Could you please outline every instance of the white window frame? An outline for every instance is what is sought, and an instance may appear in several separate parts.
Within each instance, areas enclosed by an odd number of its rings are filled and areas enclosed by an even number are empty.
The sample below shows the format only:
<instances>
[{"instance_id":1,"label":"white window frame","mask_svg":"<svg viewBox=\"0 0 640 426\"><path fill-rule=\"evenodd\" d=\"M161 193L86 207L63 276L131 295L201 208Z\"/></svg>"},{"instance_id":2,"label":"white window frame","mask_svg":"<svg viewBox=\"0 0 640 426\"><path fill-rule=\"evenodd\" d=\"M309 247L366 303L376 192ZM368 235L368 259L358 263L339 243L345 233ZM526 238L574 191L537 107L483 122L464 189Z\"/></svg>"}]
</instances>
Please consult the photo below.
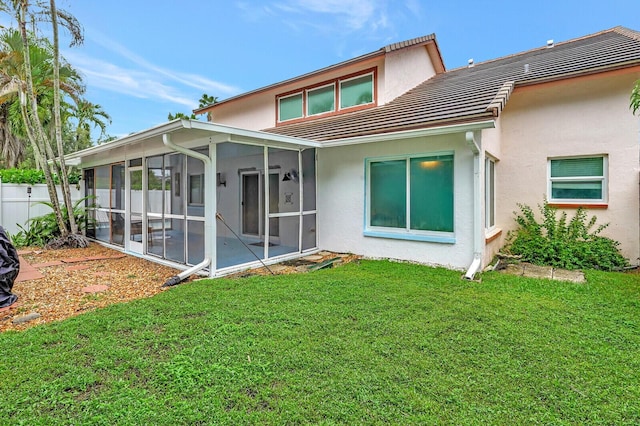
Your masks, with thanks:
<instances>
[{"instance_id":1,"label":"white window frame","mask_svg":"<svg viewBox=\"0 0 640 426\"><path fill-rule=\"evenodd\" d=\"M496 225L496 177L495 173L496 169L496 159L488 155L485 158L485 229L488 231L495 229ZM491 210L493 210L493 217L492 219ZM490 168L492 169L493 173L491 174ZM493 177L493 182L491 178L491 177Z\"/></svg>"},{"instance_id":2,"label":"white window frame","mask_svg":"<svg viewBox=\"0 0 640 426\"><path fill-rule=\"evenodd\" d=\"M295 93L287 94L289 95L279 96L277 99L277 109L278 121L279 123L305 118L305 95L302 90ZM295 96L301 96L302 103L301 110L301 116L287 119L283 120L281 118L281 100L293 97Z\"/></svg>"},{"instance_id":3,"label":"white window frame","mask_svg":"<svg viewBox=\"0 0 640 426\"><path fill-rule=\"evenodd\" d=\"M547 197L549 203L564 204L598 204L607 203L608 197L608 156L604 154L598 154L594 155L570 156L548 158L547 165ZM551 177L551 164L553 160L574 159L579 159L582 158L602 158L603 162L603 176L586 176L564 177ZM602 182L602 198L598 199L580 199L558 198L552 198L552 184L555 182L569 182L592 181L596 181L597 180Z\"/></svg>"},{"instance_id":4,"label":"white window frame","mask_svg":"<svg viewBox=\"0 0 640 426\"><path fill-rule=\"evenodd\" d=\"M354 108L369 105L375 104L376 100L375 96L376 94L375 86L376 82L374 72L373 71L355 76L349 78L343 79L339 79L338 84L338 93L339 91L336 107L338 111L348 110ZM346 107L341 107L342 91L342 84L349 81L365 77L370 75L371 79L372 93L372 98L371 102L354 105Z\"/></svg>"},{"instance_id":5,"label":"white window frame","mask_svg":"<svg viewBox=\"0 0 640 426\"><path fill-rule=\"evenodd\" d=\"M456 201L455 192L456 184L455 175L456 163L454 151L445 151L441 152L437 152L414 154L368 158L365 159L365 223L364 236L409 240L423 241L443 243L455 243L455 221ZM454 232L417 230L410 228L410 207L411 209L410 198L411 184L409 163L411 159L415 158L441 156L448 155L453 156L454 171L453 182L454 205L453 212L453 220ZM370 165L375 162L404 160L407 162L406 175L406 189L407 193L406 202L406 221L405 228L384 227L371 225L371 180Z\"/></svg>"},{"instance_id":6,"label":"white window frame","mask_svg":"<svg viewBox=\"0 0 640 426\"><path fill-rule=\"evenodd\" d=\"M321 115L331 113L336 111L336 104L335 83L332 83L324 85L311 88L305 90L305 98L306 104L304 107L306 114L304 117L312 117ZM314 114L310 113L309 109L310 105L309 98L309 94L315 91L326 88L328 87L332 87L333 99L333 108L329 110Z\"/></svg>"}]
</instances>

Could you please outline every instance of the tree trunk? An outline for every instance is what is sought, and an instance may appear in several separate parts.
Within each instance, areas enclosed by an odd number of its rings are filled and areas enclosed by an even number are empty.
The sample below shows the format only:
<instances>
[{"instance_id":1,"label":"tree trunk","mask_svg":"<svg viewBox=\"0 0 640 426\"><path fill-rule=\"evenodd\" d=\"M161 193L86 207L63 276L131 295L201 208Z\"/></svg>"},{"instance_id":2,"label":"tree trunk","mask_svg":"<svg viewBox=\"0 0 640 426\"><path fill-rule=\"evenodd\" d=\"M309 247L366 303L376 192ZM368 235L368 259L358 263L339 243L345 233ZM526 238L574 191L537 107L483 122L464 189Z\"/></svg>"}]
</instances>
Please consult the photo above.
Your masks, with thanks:
<instances>
[{"instance_id":1,"label":"tree trunk","mask_svg":"<svg viewBox=\"0 0 640 426\"><path fill-rule=\"evenodd\" d=\"M23 46L24 68L26 83L27 106L25 104L23 113L25 120L25 127L30 137L34 152L38 151L43 155L46 151L46 146L48 142L39 117L37 100L34 92L32 72L29 50L29 42L26 27L26 20L28 4L28 0L19 0L20 2L18 10L16 10L16 19L19 27ZM40 155L47 184L50 199L59 228L62 236L67 236L69 232L58 201L57 193L47 158Z\"/></svg>"},{"instance_id":2,"label":"tree trunk","mask_svg":"<svg viewBox=\"0 0 640 426\"><path fill-rule=\"evenodd\" d=\"M67 210L71 233L78 234L78 227L75 220L70 192L69 182L64 157L64 151L62 137L62 125L60 113L60 82L59 45L59 41L57 15L55 0L50 0L50 9L53 33L54 63L54 94L54 115L55 137L58 149L59 163L58 174L64 198L64 202Z\"/></svg>"}]
</instances>

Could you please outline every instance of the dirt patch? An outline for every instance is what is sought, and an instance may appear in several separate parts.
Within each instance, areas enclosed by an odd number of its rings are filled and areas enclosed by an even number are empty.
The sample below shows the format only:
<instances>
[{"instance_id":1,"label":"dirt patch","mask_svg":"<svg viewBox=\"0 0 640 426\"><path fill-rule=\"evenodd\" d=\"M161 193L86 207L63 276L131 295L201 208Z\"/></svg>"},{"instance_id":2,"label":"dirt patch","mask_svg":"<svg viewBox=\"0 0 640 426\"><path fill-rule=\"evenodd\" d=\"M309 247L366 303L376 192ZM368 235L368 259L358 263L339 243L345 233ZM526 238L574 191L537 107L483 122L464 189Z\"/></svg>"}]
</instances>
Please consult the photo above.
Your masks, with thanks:
<instances>
[{"instance_id":1,"label":"dirt patch","mask_svg":"<svg viewBox=\"0 0 640 426\"><path fill-rule=\"evenodd\" d=\"M61 320L113 304L149 297L166 290L161 285L180 271L134 256L124 255L120 252L92 242L88 248L48 250L33 248L21 251L24 260L35 267L44 277L14 282L13 291L19 297L17 302L9 308L0 311L0 332L11 330L22 330L40 324ZM268 267L276 274L287 274L307 272L309 267L337 257L341 258L334 266L358 260L361 257L350 254L338 254L330 252L320 252L311 260L302 258L298 261L275 265ZM262 267L237 273L229 278L239 278L256 275L266 275L272 273ZM33 313L39 313L39 317L28 322L17 324L12 321ZM86 288L96 288L101 285L101 292L87 292ZM102 292L102 285L107 287Z\"/></svg>"},{"instance_id":2,"label":"dirt patch","mask_svg":"<svg viewBox=\"0 0 640 426\"><path fill-rule=\"evenodd\" d=\"M36 325L64 319L89 311L109 305L152 296L164 290L161 286L169 278L180 271L133 256L124 256L118 251L93 243L88 248L51 250L33 249L28 250L21 256L32 265L38 265L43 278L15 282L12 291L19 297L17 302L8 309L0 312L0 332L8 330L22 330ZM38 313L41 317L25 323L16 324L12 321L31 313ZM88 293L82 289L97 285L107 286L107 290L97 293ZM74 260L72 268L69 262L70 258Z\"/></svg>"}]
</instances>

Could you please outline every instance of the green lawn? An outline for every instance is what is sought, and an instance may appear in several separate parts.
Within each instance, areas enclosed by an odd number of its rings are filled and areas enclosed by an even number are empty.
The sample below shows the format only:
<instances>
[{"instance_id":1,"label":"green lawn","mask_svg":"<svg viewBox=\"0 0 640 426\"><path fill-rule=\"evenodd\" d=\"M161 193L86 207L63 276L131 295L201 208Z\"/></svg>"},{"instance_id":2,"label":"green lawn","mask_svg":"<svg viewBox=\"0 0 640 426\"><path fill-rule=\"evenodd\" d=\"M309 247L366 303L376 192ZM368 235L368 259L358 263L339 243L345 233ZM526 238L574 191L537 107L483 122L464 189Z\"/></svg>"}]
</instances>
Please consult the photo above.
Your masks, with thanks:
<instances>
[{"instance_id":1,"label":"green lawn","mask_svg":"<svg viewBox=\"0 0 640 426\"><path fill-rule=\"evenodd\" d=\"M335 269L300 275L205 281L178 286L153 298L115 306L58 323L0 335L0 424L286 424L307 423L336 424L640 424L640 275L589 272L587 285L529 279L493 273L483 274L481 283L460 280L460 272L380 261L365 261Z\"/></svg>"}]
</instances>

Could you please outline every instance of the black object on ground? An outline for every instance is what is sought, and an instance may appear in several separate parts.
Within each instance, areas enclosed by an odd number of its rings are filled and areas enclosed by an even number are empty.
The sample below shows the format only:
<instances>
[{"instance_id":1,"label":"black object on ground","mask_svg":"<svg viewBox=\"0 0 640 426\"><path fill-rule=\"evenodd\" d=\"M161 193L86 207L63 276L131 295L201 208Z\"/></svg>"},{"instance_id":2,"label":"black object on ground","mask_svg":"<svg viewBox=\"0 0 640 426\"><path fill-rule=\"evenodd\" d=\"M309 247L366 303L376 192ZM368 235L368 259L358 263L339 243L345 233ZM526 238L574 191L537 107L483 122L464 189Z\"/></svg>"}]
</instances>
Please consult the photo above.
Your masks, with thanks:
<instances>
[{"instance_id":1,"label":"black object on ground","mask_svg":"<svg viewBox=\"0 0 640 426\"><path fill-rule=\"evenodd\" d=\"M17 251L11 242L3 227L0 225L0 309L14 304L18 297L10 292L18 275L20 267L19 257Z\"/></svg>"}]
</instances>

